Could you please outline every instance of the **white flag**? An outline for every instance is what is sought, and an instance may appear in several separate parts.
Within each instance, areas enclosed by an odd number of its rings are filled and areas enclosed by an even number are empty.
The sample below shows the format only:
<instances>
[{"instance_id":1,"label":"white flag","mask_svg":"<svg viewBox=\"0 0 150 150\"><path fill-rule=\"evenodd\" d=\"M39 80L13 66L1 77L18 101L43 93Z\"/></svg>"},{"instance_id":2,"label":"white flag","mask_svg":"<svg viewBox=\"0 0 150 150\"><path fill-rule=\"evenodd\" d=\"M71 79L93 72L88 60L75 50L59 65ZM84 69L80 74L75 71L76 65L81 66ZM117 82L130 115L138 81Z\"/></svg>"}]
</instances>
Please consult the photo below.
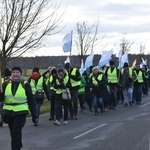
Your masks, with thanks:
<instances>
[{"instance_id":1,"label":"white flag","mask_svg":"<svg viewBox=\"0 0 150 150\"><path fill-rule=\"evenodd\" d=\"M84 71L84 66L83 59L81 61L81 66L80 71L82 75Z\"/></svg>"},{"instance_id":2,"label":"white flag","mask_svg":"<svg viewBox=\"0 0 150 150\"><path fill-rule=\"evenodd\" d=\"M128 59L128 55L127 52L122 56L120 66L118 67L122 68L125 62L129 63Z\"/></svg>"},{"instance_id":3,"label":"white flag","mask_svg":"<svg viewBox=\"0 0 150 150\"><path fill-rule=\"evenodd\" d=\"M98 66L99 68L105 66L107 64L109 64L109 62L112 58L113 50L107 51L104 50L102 53L101 58L100 58Z\"/></svg>"},{"instance_id":4,"label":"white flag","mask_svg":"<svg viewBox=\"0 0 150 150\"><path fill-rule=\"evenodd\" d=\"M68 56L65 61L64 64L69 63L70 63L70 57Z\"/></svg>"},{"instance_id":5,"label":"white flag","mask_svg":"<svg viewBox=\"0 0 150 150\"><path fill-rule=\"evenodd\" d=\"M147 59L143 60L145 59L141 58L142 60L142 65L147 65Z\"/></svg>"},{"instance_id":6,"label":"white flag","mask_svg":"<svg viewBox=\"0 0 150 150\"><path fill-rule=\"evenodd\" d=\"M117 58L121 58L122 56L122 50L121 50L117 52L116 55Z\"/></svg>"},{"instance_id":7,"label":"white flag","mask_svg":"<svg viewBox=\"0 0 150 150\"><path fill-rule=\"evenodd\" d=\"M93 66L94 53L93 51L91 54L91 55L88 56L85 61L85 68L90 68L88 67Z\"/></svg>"}]
</instances>

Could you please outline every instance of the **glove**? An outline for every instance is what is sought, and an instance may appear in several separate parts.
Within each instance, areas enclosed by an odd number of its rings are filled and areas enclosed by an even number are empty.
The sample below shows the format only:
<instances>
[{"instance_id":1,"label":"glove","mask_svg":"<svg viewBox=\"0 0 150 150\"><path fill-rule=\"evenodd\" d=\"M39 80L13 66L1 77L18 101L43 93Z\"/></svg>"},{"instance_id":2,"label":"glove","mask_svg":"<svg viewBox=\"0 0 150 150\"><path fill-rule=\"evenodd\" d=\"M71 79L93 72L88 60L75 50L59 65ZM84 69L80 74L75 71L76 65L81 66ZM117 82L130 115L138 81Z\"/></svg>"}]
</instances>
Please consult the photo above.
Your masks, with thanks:
<instances>
[{"instance_id":1,"label":"glove","mask_svg":"<svg viewBox=\"0 0 150 150\"><path fill-rule=\"evenodd\" d=\"M37 122L36 116L32 116L32 122L35 123Z\"/></svg>"}]
</instances>

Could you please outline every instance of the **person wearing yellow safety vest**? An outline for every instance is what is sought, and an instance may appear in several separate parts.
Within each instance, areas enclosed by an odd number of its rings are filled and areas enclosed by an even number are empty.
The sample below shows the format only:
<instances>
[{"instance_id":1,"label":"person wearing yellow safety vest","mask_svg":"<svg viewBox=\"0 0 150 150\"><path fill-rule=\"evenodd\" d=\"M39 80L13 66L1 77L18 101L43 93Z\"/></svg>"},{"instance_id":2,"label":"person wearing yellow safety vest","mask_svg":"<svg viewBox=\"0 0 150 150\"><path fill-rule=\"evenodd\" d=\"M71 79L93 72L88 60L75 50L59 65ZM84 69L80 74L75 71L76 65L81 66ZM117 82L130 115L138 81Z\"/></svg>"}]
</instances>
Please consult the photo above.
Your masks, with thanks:
<instances>
[{"instance_id":1,"label":"person wearing yellow safety vest","mask_svg":"<svg viewBox=\"0 0 150 150\"><path fill-rule=\"evenodd\" d=\"M84 98L85 96L85 101L88 106L89 111L91 112L92 110L92 89L90 85L90 79L92 70L93 69L89 67L87 68L86 69L83 73L82 75L84 78L86 82L85 91L85 92L84 96L85 94Z\"/></svg>"},{"instance_id":2,"label":"person wearing yellow safety vest","mask_svg":"<svg viewBox=\"0 0 150 150\"><path fill-rule=\"evenodd\" d=\"M80 109L80 112L84 112L85 106L85 97L84 93L85 95L85 90L86 82L83 76L81 74L81 82L80 87L78 91L78 97L81 111Z\"/></svg>"},{"instance_id":3,"label":"person wearing yellow safety vest","mask_svg":"<svg viewBox=\"0 0 150 150\"><path fill-rule=\"evenodd\" d=\"M29 109L31 112L32 117L32 121L35 122L36 120L36 112L35 101L34 97L32 93L31 87L29 83L25 81L24 80L22 77L22 71L20 67L18 66L16 66L12 68L12 70L11 75L9 80L5 81L3 84L3 92L1 95L0 100L3 100L4 102L3 110L4 118L4 123L5 121L8 125L10 131L11 139L11 149L14 150L19 150L23 147L22 140L22 129L24 126L26 121L26 117ZM21 85L23 84L24 86Z\"/></svg>"},{"instance_id":4,"label":"person wearing yellow safety vest","mask_svg":"<svg viewBox=\"0 0 150 150\"><path fill-rule=\"evenodd\" d=\"M61 124L60 121L62 117L64 121L63 123L66 125L68 124L68 111L70 100L66 100L62 99L62 95L63 91L68 90L69 90L68 85L69 78L64 69L64 68L61 67L57 69L57 76L55 81L54 86L56 92L55 97L55 111L56 119L54 123L54 124L59 126ZM62 107L63 109L65 111L62 111Z\"/></svg>"},{"instance_id":5,"label":"person wearing yellow safety vest","mask_svg":"<svg viewBox=\"0 0 150 150\"><path fill-rule=\"evenodd\" d=\"M120 71L116 66L114 61L112 59L109 63L110 67L107 68L105 72L105 75L107 79L108 83L109 100L109 105L110 105L109 109L111 109L115 110L116 107L118 102L117 98L118 86L120 83Z\"/></svg>"},{"instance_id":6,"label":"person wearing yellow safety vest","mask_svg":"<svg viewBox=\"0 0 150 150\"><path fill-rule=\"evenodd\" d=\"M11 72L9 68L5 68L3 72L2 77L1 83L5 83L3 82L7 80L10 78L11 74ZM3 106L3 102L1 102L0 107L1 112L0 125L2 128L3 124L3 111L2 110Z\"/></svg>"},{"instance_id":7,"label":"person wearing yellow safety vest","mask_svg":"<svg viewBox=\"0 0 150 150\"><path fill-rule=\"evenodd\" d=\"M99 106L102 114L104 110L104 103L103 99L104 97L104 93L103 93L106 88L107 81L105 76L104 73L100 72L99 68L97 67L93 67L92 71L91 82L92 91L93 97L93 103L95 111L94 115L98 115L99 111L98 110Z\"/></svg>"},{"instance_id":8,"label":"person wearing yellow safety vest","mask_svg":"<svg viewBox=\"0 0 150 150\"><path fill-rule=\"evenodd\" d=\"M40 109L43 102L45 98L45 94L44 96L45 93L47 98L50 102L50 95L48 91L48 89L46 85L44 77L42 76L41 75L39 71L39 68L38 67L34 67L31 75L28 80L29 84L30 83L32 90L32 92L35 98L36 102L36 115L37 119L36 121L38 122L34 123L34 126L38 126L39 119L40 113Z\"/></svg>"},{"instance_id":9,"label":"person wearing yellow safety vest","mask_svg":"<svg viewBox=\"0 0 150 150\"><path fill-rule=\"evenodd\" d=\"M50 116L49 120L54 120L54 116L55 112L54 114L55 110L55 97L56 89L54 87L54 83L56 82L57 70L56 68L52 68L50 75L47 81L48 90L49 90L51 98L50 105Z\"/></svg>"},{"instance_id":10,"label":"person wearing yellow safety vest","mask_svg":"<svg viewBox=\"0 0 150 150\"><path fill-rule=\"evenodd\" d=\"M145 76L143 72L140 68L140 65L136 64L135 67L135 72L137 76L137 78L138 79L134 80L134 84L133 97L134 98L133 101L135 101L137 105L138 103L140 106L142 99L142 88L145 78Z\"/></svg>"},{"instance_id":11,"label":"person wearing yellow safety vest","mask_svg":"<svg viewBox=\"0 0 150 150\"><path fill-rule=\"evenodd\" d=\"M125 61L123 68L121 70L121 86L123 91L124 103L124 107L128 106L128 103L131 107L132 106L132 102L133 88L133 81L136 80L137 77L133 69L128 66L130 65L126 62Z\"/></svg>"},{"instance_id":12,"label":"person wearing yellow safety vest","mask_svg":"<svg viewBox=\"0 0 150 150\"><path fill-rule=\"evenodd\" d=\"M76 68L72 67L70 63L66 63L65 66L65 68L68 74L69 78L70 87L71 97L71 102L69 107L70 115L71 119L78 119L78 91L80 87L81 78L79 70Z\"/></svg>"}]
</instances>

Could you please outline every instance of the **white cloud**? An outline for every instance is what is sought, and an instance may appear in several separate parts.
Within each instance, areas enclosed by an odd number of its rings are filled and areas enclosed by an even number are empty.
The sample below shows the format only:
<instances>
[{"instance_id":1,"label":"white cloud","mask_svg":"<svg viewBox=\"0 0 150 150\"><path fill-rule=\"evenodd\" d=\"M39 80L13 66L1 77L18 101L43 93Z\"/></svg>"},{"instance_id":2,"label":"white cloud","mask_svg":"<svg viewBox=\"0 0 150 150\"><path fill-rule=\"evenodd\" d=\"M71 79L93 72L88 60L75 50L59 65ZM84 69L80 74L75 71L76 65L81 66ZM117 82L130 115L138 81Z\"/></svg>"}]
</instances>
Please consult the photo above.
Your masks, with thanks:
<instances>
[{"instance_id":1,"label":"white cloud","mask_svg":"<svg viewBox=\"0 0 150 150\"><path fill-rule=\"evenodd\" d=\"M63 17L63 24L61 25L65 25L64 30L60 33L47 38L43 43L43 47L35 51L32 55L39 55L37 56L46 55L50 56L55 55L64 55L62 48L62 40L65 34L69 32L73 29L76 35L76 23L79 22L88 21L93 24L99 17L100 21L100 34L106 34L106 36L102 43L95 50L98 54L103 48L107 49L116 48L114 45L119 42L121 38L123 33L127 33L128 36L131 41L134 41L133 48L133 52L138 51L141 43L145 44L146 49L145 54L150 46L150 19L149 21L150 15L150 0L114 0L107 0L103 1L95 0L91 1L83 0L63 0L61 7L61 12L66 8L65 13Z\"/></svg>"}]
</instances>

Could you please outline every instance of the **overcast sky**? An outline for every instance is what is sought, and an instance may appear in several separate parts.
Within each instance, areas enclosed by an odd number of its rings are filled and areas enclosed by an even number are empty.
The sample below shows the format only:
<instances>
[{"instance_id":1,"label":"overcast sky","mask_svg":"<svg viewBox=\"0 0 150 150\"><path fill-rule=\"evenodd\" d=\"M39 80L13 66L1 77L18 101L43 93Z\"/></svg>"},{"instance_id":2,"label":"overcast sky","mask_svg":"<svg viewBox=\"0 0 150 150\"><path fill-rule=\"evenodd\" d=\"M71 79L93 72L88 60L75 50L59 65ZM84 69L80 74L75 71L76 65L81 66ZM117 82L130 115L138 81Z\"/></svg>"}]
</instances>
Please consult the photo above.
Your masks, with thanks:
<instances>
[{"instance_id":1,"label":"overcast sky","mask_svg":"<svg viewBox=\"0 0 150 150\"><path fill-rule=\"evenodd\" d=\"M113 49L114 51L118 51L120 41L124 33L126 33L126 38L132 42L133 42L132 49L131 53L135 52L136 53L140 52L140 44L146 47L145 48L144 52L147 53L150 46L150 0L62 0L61 9L62 10L66 9L63 18L62 26L66 26L61 32L61 33L54 35L48 38L44 43L42 48L36 50L33 54L26 53L26 55L31 56L43 56L66 55L70 55L67 53L63 53L62 46L63 45L62 40L64 36L72 30L73 30L73 37L76 33L76 23L79 22L87 21L91 24L95 23L98 19L98 17L100 21L99 32L98 34L102 35L106 35L102 42L99 48L94 49L94 54L99 54L103 50L108 50Z\"/></svg>"}]
</instances>

